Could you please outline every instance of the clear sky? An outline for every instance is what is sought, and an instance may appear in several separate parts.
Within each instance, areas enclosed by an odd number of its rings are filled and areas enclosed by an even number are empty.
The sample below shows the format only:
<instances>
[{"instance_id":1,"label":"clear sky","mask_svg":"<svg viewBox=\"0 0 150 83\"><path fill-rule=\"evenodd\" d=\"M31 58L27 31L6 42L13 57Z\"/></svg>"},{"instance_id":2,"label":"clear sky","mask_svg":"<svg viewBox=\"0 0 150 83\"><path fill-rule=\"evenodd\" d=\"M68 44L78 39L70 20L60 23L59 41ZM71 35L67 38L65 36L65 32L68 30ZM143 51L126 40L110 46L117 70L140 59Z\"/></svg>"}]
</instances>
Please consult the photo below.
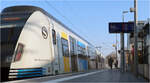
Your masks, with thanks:
<instances>
[{"instance_id":1,"label":"clear sky","mask_svg":"<svg viewBox=\"0 0 150 83\"><path fill-rule=\"evenodd\" d=\"M108 31L108 23L111 22L121 22L122 20L122 11L129 10L129 8L134 6L133 1L135 0L1 0L0 5L0 11L4 8L9 6L20 5L30 5L37 6L42 8L51 14L74 31L87 40L96 46L101 46L102 48L101 50L104 56L115 50L112 46L112 44L115 44L115 35L113 34L109 34ZM150 0L138 0L138 20L147 20L147 18L150 18ZM125 15L125 21L133 21L133 13L129 13ZM118 42L119 44L120 37L118 33L117 38L118 38Z\"/></svg>"}]
</instances>

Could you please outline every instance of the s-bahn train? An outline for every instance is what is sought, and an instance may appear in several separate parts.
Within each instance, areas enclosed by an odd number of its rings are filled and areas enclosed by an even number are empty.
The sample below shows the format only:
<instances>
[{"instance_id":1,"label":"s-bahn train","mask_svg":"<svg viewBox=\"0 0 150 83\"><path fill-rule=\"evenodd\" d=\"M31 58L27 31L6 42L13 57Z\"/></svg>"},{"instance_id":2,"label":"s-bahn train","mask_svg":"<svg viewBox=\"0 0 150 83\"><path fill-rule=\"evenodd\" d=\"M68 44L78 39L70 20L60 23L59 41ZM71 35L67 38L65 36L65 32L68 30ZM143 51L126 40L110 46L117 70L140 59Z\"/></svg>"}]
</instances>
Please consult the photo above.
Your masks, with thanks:
<instances>
[{"instance_id":1,"label":"s-bahn train","mask_svg":"<svg viewBox=\"0 0 150 83\"><path fill-rule=\"evenodd\" d=\"M87 41L74 32L51 15L42 9L38 7L32 6L11 6L13 7L8 7L4 9L1 13L1 27L0 25L1 38L0 43L1 41L1 80L4 81L9 79L22 78L34 77L41 76L59 74L65 73L82 71L86 71L89 69L94 69L102 67L102 62L100 58L98 62L97 57L98 53L95 47ZM101 66L97 65L100 64Z\"/></svg>"}]
</instances>

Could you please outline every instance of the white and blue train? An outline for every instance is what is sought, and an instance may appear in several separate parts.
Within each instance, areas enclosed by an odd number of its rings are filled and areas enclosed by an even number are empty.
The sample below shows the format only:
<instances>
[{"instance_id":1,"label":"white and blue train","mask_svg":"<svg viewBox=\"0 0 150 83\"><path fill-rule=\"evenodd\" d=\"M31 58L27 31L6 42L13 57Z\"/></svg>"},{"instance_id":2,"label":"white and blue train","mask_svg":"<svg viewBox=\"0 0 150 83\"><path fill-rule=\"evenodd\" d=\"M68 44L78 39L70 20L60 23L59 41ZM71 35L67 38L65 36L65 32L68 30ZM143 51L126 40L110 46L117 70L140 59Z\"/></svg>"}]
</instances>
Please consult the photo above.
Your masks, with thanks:
<instances>
[{"instance_id":1,"label":"white and blue train","mask_svg":"<svg viewBox=\"0 0 150 83\"><path fill-rule=\"evenodd\" d=\"M1 68L2 80L5 80L17 78L23 78L41 76L59 74L72 72L85 71L89 69L90 67L90 59L91 55L92 57L97 56L95 47L92 45L87 41L71 30L55 18L42 9L38 7L30 6L11 6L13 7L8 7L4 9L1 13L1 23L0 27L1 37L0 43L1 41ZM94 61L94 59L91 60L92 61ZM94 66L93 63L92 66ZM96 57L95 60L96 62Z\"/></svg>"}]
</instances>

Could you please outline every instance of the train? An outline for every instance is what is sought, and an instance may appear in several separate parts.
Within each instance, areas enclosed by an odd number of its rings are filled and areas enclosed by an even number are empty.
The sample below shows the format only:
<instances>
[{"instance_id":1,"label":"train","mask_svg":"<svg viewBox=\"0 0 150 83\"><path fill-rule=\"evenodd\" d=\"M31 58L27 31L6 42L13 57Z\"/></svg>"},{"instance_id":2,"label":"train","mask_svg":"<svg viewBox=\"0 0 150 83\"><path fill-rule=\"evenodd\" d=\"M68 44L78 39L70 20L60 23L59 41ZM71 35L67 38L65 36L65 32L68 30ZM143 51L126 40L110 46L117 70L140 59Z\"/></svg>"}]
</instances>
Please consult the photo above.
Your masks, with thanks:
<instances>
[{"instance_id":1,"label":"train","mask_svg":"<svg viewBox=\"0 0 150 83\"><path fill-rule=\"evenodd\" d=\"M1 15L1 23L0 27L1 37L0 43L1 41L1 81L7 81L5 80L24 78L35 77L51 75L62 74L74 72L82 72L87 71L91 69L99 69L104 68L104 57L102 57L100 52L93 45L73 31L46 11L39 7L33 6L23 5L25 6L14 6L8 7L2 10Z\"/></svg>"}]
</instances>

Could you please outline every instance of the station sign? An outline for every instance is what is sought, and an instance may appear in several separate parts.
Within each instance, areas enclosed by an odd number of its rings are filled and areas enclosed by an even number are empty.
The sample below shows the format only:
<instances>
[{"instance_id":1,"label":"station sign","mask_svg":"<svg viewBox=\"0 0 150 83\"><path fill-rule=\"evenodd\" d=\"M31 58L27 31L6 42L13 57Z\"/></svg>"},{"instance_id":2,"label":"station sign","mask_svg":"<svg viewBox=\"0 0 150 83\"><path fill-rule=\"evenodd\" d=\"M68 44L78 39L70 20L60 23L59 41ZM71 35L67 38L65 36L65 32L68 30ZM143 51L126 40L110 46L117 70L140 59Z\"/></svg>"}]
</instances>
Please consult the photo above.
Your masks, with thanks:
<instances>
[{"instance_id":1,"label":"station sign","mask_svg":"<svg viewBox=\"0 0 150 83\"><path fill-rule=\"evenodd\" d=\"M109 25L109 33L122 33L120 32L126 33L130 33L134 31L134 22L110 22Z\"/></svg>"}]
</instances>

